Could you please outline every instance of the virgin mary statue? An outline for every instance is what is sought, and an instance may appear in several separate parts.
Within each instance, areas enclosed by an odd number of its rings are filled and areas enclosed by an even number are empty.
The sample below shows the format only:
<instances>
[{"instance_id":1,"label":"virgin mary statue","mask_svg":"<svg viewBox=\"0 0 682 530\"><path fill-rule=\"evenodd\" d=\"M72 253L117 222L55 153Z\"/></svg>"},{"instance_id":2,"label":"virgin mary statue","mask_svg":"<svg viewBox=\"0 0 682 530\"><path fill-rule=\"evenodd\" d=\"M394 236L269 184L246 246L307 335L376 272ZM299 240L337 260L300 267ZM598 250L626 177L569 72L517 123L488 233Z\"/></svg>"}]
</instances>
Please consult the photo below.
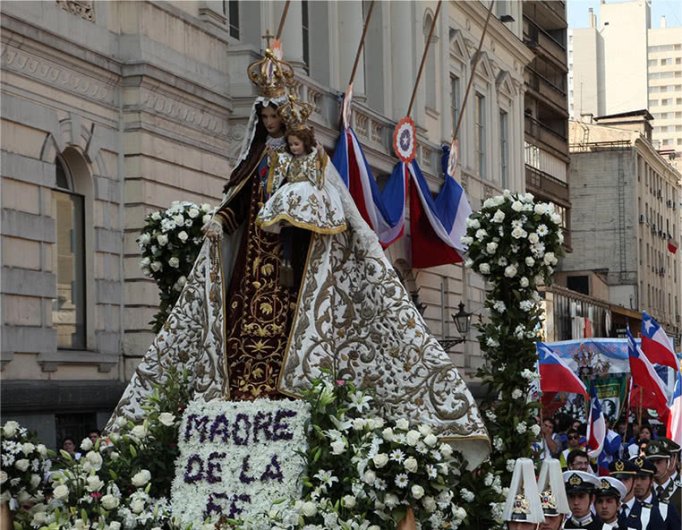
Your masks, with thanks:
<instances>
[{"instance_id":1,"label":"virgin mary statue","mask_svg":"<svg viewBox=\"0 0 682 530\"><path fill-rule=\"evenodd\" d=\"M293 75L289 66L268 50L263 60L249 66L249 76L265 93L255 101L238 163L229 180L216 215L225 237L217 237L214 222L175 307L143 358L115 410L108 427L120 416L139 420L143 415L141 404L155 383L163 384L168 366L182 366L189 372L193 393L206 399L297 398L324 370L353 381L360 387L374 391L386 417L430 424L436 433L464 455L470 467L475 467L489 454L489 439L475 402L453 363L429 330L382 249L375 233L366 225L332 163L326 163L325 179L341 199L348 228L337 234L297 233L299 264L294 263L295 287L283 287L280 236L263 232L256 226L255 217L267 198L269 165L272 152L283 149L281 122L272 124L270 111L284 103L284 88Z\"/></svg>"}]
</instances>

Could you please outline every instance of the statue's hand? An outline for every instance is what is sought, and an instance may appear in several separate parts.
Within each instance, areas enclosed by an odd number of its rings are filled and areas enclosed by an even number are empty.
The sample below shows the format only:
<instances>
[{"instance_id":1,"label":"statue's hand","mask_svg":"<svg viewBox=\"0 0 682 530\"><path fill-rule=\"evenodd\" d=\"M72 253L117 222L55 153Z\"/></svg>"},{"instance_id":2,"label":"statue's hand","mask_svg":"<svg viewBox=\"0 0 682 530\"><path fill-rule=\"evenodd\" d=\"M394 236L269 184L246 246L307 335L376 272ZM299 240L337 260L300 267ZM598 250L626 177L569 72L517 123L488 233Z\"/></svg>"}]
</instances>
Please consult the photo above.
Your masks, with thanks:
<instances>
[{"instance_id":1,"label":"statue's hand","mask_svg":"<svg viewBox=\"0 0 682 530\"><path fill-rule=\"evenodd\" d=\"M222 223L218 220L219 218L214 217L202 227L202 231L207 238L212 241L220 241L223 237L223 227Z\"/></svg>"}]
</instances>

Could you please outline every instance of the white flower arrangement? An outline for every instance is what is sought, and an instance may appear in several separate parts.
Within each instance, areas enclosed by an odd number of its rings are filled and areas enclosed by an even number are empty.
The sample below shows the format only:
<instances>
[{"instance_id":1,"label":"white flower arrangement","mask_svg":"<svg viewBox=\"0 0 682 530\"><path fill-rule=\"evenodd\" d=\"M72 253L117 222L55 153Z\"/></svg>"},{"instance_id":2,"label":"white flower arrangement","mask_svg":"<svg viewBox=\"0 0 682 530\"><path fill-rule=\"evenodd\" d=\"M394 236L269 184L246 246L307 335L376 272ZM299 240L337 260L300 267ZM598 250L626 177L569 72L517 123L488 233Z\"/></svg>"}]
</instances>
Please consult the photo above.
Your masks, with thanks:
<instances>
[{"instance_id":1,"label":"white flower arrangement","mask_svg":"<svg viewBox=\"0 0 682 530\"><path fill-rule=\"evenodd\" d=\"M2 471L0 471L0 502L7 503L11 511L17 511L23 506L29 506L41 502L44 498L44 478L50 469L51 465L47 448L36 440L25 427L21 426L18 422L10 420L5 423L0 430Z\"/></svg>"},{"instance_id":2,"label":"white flower arrangement","mask_svg":"<svg viewBox=\"0 0 682 530\"><path fill-rule=\"evenodd\" d=\"M154 212L147 216L141 233L137 240L142 255L140 266L145 275L155 280L160 290L160 311L153 322L155 332L159 330L183 288L203 242L202 226L211 219L213 208L208 204L197 205L187 201L174 201L168 209Z\"/></svg>"}]
</instances>

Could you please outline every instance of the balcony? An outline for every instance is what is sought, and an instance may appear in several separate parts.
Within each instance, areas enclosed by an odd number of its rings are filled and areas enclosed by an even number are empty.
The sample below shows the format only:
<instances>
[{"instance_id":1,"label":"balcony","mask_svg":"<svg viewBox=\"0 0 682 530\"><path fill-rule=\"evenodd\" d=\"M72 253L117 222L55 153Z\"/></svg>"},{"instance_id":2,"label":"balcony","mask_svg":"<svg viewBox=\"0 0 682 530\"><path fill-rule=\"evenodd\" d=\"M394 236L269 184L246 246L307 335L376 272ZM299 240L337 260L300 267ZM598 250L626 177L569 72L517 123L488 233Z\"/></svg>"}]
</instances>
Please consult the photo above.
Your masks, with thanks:
<instances>
[{"instance_id":1,"label":"balcony","mask_svg":"<svg viewBox=\"0 0 682 530\"><path fill-rule=\"evenodd\" d=\"M557 41L554 37L545 31L528 18L524 17L524 22L523 39L527 46L534 50L535 53L541 55L554 63L565 72L568 72L567 61L567 54L565 46L562 42Z\"/></svg>"},{"instance_id":2,"label":"balcony","mask_svg":"<svg viewBox=\"0 0 682 530\"><path fill-rule=\"evenodd\" d=\"M567 113L568 104L566 92L561 88L539 73L530 66L527 66L524 73L524 80L530 95L536 99L541 100L545 106L553 110L555 113L563 118L568 118L568 111Z\"/></svg>"},{"instance_id":3,"label":"balcony","mask_svg":"<svg viewBox=\"0 0 682 530\"><path fill-rule=\"evenodd\" d=\"M527 114L525 117L525 131L526 139L531 143L535 143L529 140L534 140L555 151L568 160L568 143L567 138L563 135L554 131Z\"/></svg>"},{"instance_id":4,"label":"balcony","mask_svg":"<svg viewBox=\"0 0 682 530\"><path fill-rule=\"evenodd\" d=\"M567 27L566 12L566 2L559 0L552 0L548 1L541 1L523 2L523 16L528 18L538 25L548 30L564 29Z\"/></svg>"}]
</instances>

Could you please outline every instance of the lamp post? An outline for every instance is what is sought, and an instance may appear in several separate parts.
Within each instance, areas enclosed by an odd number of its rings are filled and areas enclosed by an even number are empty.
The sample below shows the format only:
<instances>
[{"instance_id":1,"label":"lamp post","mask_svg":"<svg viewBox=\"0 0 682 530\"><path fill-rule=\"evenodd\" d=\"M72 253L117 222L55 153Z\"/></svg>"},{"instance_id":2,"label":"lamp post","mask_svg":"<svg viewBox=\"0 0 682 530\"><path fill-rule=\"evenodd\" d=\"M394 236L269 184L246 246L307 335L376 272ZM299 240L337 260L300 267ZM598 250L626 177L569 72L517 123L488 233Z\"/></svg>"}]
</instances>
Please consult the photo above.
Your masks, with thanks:
<instances>
[{"instance_id":1,"label":"lamp post","mask_svg":"<svg viewBox=\"0 0 682 530\"><path fill-rule=\"evenodd\" d=\"M446 351L455 346L466 341L466 337L470 330L472 314L465 310L465 306L463 302L459 302L459 311L451 316L454 322L460 337L444 337L439 341L444 350Z\"/></svg>"}]
</instances>

